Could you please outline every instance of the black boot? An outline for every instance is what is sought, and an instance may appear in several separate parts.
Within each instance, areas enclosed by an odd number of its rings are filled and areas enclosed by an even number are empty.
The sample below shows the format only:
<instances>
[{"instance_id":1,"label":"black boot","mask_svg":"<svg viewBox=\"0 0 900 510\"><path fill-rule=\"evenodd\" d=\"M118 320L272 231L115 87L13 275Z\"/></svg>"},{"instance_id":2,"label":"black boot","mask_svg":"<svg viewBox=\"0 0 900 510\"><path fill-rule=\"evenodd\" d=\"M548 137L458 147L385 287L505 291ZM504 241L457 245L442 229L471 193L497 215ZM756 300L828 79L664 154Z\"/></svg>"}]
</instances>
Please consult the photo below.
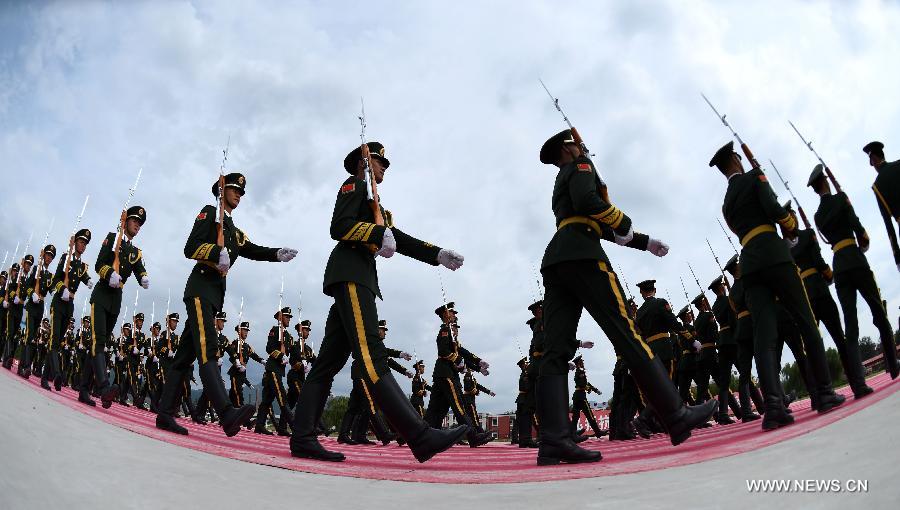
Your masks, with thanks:
<instances>
[{"instance_id":1,"label":"black boot","mask_svg":"<svg viewBox=\"0 0 900 510\"><path fill-rule=\"evenodd\" d=\"M631 422L637 434L644 439L648 439L653 435L648 423L651 413L650 409L645 407L645 409Z\"/></svg>"},{"instance_id":2,"label":"black boot","mask_svg":"<svg viewBox=\"0 0 900 510\"><path fill-rule=\"evenodd\" d=\"M699 425L708 422L717 407L717 401L710 400L701 405L688 407L683 405L677 391L669 378L668 373L657 357L632 368L632 375L648 402L648 406L654 410L669 434L671 443L676 446L690 437L692 429Z\"/></svg>"},{"instance_id":3,"label":"black boot","mask_svg":"<svg viewBox=\"0 0 900 510\"><path fill-rule=\"evenodd\" d=\"M783 403L783 399L777 397L766 400L767 404L763 419L762 426L763 430L774 430L781 427L789 425L794 423L794 419L792 415L786 412Z\"/></svg>"},{"instance_id":4,"label":"black boot","mask_svg":"<svg viewBox=\"0 0 900 510\"><path fill-rule=\"evenodd\" d=\"M220 419L219 423L228 438L237 434L242 426L251 418L256 410L254 405L244 405L238 408L232 406L220 374L220 370L216 361L209 361L199 366L199 372L204 392L209 402L219 415Z\"/></svg>"},{"instance_id":5,"label":"black boot","mask_svg":"<svg viewBox=\"0 0 900 510\"><path fill-rule=\"evenodd\" d=\"M377 439L385 446L398 437L391 432L380 416L376 413L370 417L372 428L375 433Z\"/></svg>"},{"instance_id":6,"label":"black boot","mask_svg":"<svg viewBox=\"0 0 900 510\"><path fill-rule=\"evenodd\" d=\"M517 431L517 443L520 448L537 448L538 444L532 439L532 429L533 413L526 411L520 413L521 417L517 419L516 425Z\"/></svg>"},{"instance_id":7,"label":"black boot","mask_svg":"<svg viewBox=\"0 0 900 510\"><path fill-rule=\"evenodd\" d=\"M109 383L106 377L106 358L104 352L101 350L91 357L91 361L93 365L93 372L97 381L96 388L101 400L101 404L104 409L109 409L120 393L118 385Z\"/></svg>"},{"instance_id":8,"label":"black boot","mask_svg":"<svg viewBox=\"0 0 900 510\"><path fill-rule=\"evenodd\" d=\"M357 444L366 445L374 445L375 443L369 440L367 436L369 425L370 412L365 412L357 415L354 421L351 439Z\"/></svg>"},{"instance_id":9,"label":"black boot","mask_svg":"<svg viewBox=\"0 0 900 510\"><path fill-rule=\"evenodd\" d=\"M24 357L24 359L20 362L18 374L22 377L26 379L30 378L32 372L31 367L33 352L33 347L28 343L26 343Z\"/></svg>"},{"instance_id":10,"label":"black boot","mask_svg":"<svg viewBox=\"0 0 900 510\"><path fill-rule=\"evenodd\" d=\"M400 436L406 440L410 449L419 462L423 463L438 454L448 449L470 430L466 425L445 430L431 428L422 418L413 406L390 372L382 375L377 383L369 385L374 401L382 411L385 417Z\"/></svg>"},{"instance_id":11,"label":"black boot","mask_svg":"<svg viewBox=\"0 0 900 510\"><path fill-rule=\"evenodd\" d=\"M720 388L718 398L718 412L715 419L718 424L725 425L736 423L728 416L728 397L730 394L727 389Z\"/></svg>"},{"instance_id":12,"label":"black boot","mask_svg":"<svg viewBox=\"0 0 900 510\"><path fill-rule=\"evenodd\" d=\"M171 367L166 373L166 381L162 389L157 408L156 427L160 429L183 435L188 435L188 430L177 423L174 417L182 388L184 373Z\"/></svg>"},{"instance_id":13,"label":"black boot","mask_svg":"<svg viewBox=\"0 0 900 510\"><path fill-rule=\"evenodd\" d=\"M302 390L294 413L293 432L290 442L291 456L296 457L327 461L338 462L345 460L345 456L341 453L327 450L319 443L316 431L316 426L319 421L331 388L331 383L319 383L307 381Z\"/></svg>"},{"instance_id":14,"label":"black boot","mask_svg":"<svg viewBox=\"0 0 900 510\"><path fill-rule=\"evenodd\" d=\"M337 442L343 444L353 445L357 443L351 438L351 429L355 420L355 415L347 411L344 414L341 422Z\"/></svg>"},{"instance_id":15,"label":"black boot","mask_svg":"<svg viewBox=\"0 0 900 510\"><path fill-rule=\"evenodd\" d=\"M270 404L263 402L259 407L256 414L254 432L258 434L269 435L273 435L275 434L268 430L267 426L268 417L270 409Z\"/></svg>"},{"instance_id":16,"label":"black boot","mask_svg":"<svg viewBox=\"0 0 900 510\"><path fill-rule=\"evenodd\" d=\"M602 457L600 452L583 449L573 442L568 417L568 391L566 375L543 375L538 378L536 387L537 401L537 409L541 427L540 434L540 443L537 459L537 465L555 465L561 463L580 463L600 461Z\"/></svg>"},{"instance_id":17,"label":"black boot","mask_svg":"<svg viewBox=\"0 0 900 510\"><path fill-rule=\"evenodd\" d=\"M751 404L751 396L749 384L746 383L739 388L739 395L741 411L741 421L744 423L760 419L760 416L752 411Z\"/></svg>"},{"instance_id":18,"label":"black boot","mask_svg":"<svg viewBox=\"0 0 900 510\"><path fill-rule=\"evenodd\" d=\"M794 419L785 409L785 399L779 377L779 363L775 350L762 350L755 353L760 384L764 395L765 403L765 411L762 423L762 430L773 430L793 423Z\"/></svg>"}]
</instances>

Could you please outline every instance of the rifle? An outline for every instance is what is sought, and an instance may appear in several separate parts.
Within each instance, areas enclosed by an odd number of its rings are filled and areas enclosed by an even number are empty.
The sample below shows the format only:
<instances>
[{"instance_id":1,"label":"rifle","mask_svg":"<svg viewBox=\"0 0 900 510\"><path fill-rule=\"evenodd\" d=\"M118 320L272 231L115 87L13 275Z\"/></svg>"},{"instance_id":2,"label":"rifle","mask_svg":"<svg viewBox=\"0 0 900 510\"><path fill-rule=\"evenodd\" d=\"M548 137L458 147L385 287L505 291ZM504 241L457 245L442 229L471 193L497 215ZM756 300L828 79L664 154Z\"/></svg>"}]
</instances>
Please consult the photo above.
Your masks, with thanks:
<instances>
[{"instance_id":1,"label":"rifle","mask_svg":"<svg viewBox=\"0 0 900 510\"><path fill-rule=\"evenodd\" d=\"M69 246L67 251L64 275L64 288L69 289L69 273L71 265L71 261L74 251L75 237L89 200L89 195L87 195L84 202L81 212L78 217L72 234L69 241Z\"/></svg>"},{"instance_id":2,"label":"rifle","mask_svg":"<svg viewBox=\"0 0 900 510\"><path fill-rule=\"evenodd\" d=\"M729 281L719 260L715 252L711 246L711 244L707 237L706 241L710 251L714 258L718 267L723 278L724 285L728 288L730 294L731 287Z\"/></svg>"},{"instance_id":3,"label":"rifle","mask_svg":"<svg viewBox=\"0 0 900 510\"><path fill-rule=\"evenodd\" d=\"M21 285L23 281L27 276L24 269L25 261L25 257L28 253L32 240L33 236L33 232L30 234L22 253L22 256L20 262L20 268L19 273L17 277L17 284ZM21 288L17 291L21 294Z\"/></svg>"},{"instance_id":4,"label":"rifle","mask_svg":"<svg viewBox=\"0 0 900 510\"><path fill-rule=\"evenodd\" d=\"M689 305L690 303L690 298L688 292L686 291L686 287L681 276L679 276L683 290L684 295L688 303Z\"/></svg>"},{"instance_id":5,"label":"rifle","mask_svg":"<svg viewBox=\"0 0 900 510\"><path fill-rule=\"evenodd\" d=\"M244 299L242 295L241 299L238 320L238 330L237 347L239 363L240 362L242 366L244 364L242 350L243 344L243 340L240 334L240 327L242 322L242 318Z\"/></svg>"},{"instance_id":6,"label":"rifle","mask_svg":"<svg viewBox=\"0 0 900 510\"><path fill-rule=\"evenodd\" d=\"M3 292L4 294L4 300L8 302L8 291L9 281L11 278L11 265L9 271L7 280L4 284ZM16 259L20 243L21 242L17 242L16 248L13 252L13 261ZM3 266L5 267L5 261Z\"/></svg>"},{"instance_id":7,"label":"rifle","mask_svg":"<svg viewBox=\"0 0 900 510\"><path fill-rule=\"evenodd\" d=\"M137 347L137 334L138 332L136 322L135 322L132 327L133 338L132 347L135 348ZM137 311L139 295L139 286L135 291L134 314L137 315ZM127 321L127 316L123 319Z\"/></svg>"},{"instance_id":8,"label":"rifle","mask_svg":"<svg viewBox=\"0 0 900 510\"><path fill-rule=\"evenodd\" d=\"M384 225L384 219L382 215L379 201L380 201L377 190L377 183L373 172L370 165L370 152L366 140L366 123L364 105L364 101L361 97L361 114L359 117L361 128L360 140L361 138L361 153L365 168L364 176L370 181L367 191L368 197L374 216L376 225Z\"/></svg>"},{"instance_id":9,"label":"rifle","mask_svg":"<svg viewBox=\"0 0 900 510\"><path fill-rule=\"evenodd\" d=\"M167 301L166 307L165 318L165 324L167 343L167 349L170 353L172 348L171 343L171 332L168 325L169 319L169 310L171 293L169 288L168 290Z\"/></svg>"},{"instance_id":10,"label":"rifle","mask_svg":"<svg viewBox=\"0 0 900 510\"><path fill-rule=\"evenodd\" d=\"M540 281L539 275L539 271L538 271L536 266L532 262L532 267L535 278L537 291L538 291L538 295L541 300L544 298L543 291L543 286Z\"/></svg>"},{"instance_id":11,"label":"rifle","mask_svg":"<svg viewBox=\"0 0 900 510\"><path fill-rule=\"evenodd\" d=\"M720 228L723 232L723 234L733 249L735 255L739 255L739 253L734 244L731 238L727 232L719 219L717 217L717 223L719 224Z\"/></svg>"},{"instance_id":12,"label":"rifle","mask_svg":"<svg viewBox=\"0 0 900 510\"><path fill-rule=\"evenodd\" d=\"M589 159L594 156L588 148L577 130L572 124L567 116L562 109L559 103L559 99L554 97L542 80L539 80L542 86L550 98L558 112L562 115L564 121L567 125L572 134L575 143L580 146L584 157ZM599 170L597 173L601 185L599 191L602 199L606 202L612 204L608 194L608 189L603 178L599 174Z\"/></svg>"},{"instance_id":13,"label":"rifle","mask_svg":"<svg viewBox=\"0 0 900 510\"><path fill-rule=\"evenodd\" d=\"M447 302L446 295L441 273L439 268L436 268L438 273L441 291L442 297L442 301L445 312L447 309ZM458 343L457 338L452 326L452 322L448 322L447 326L450 333L451 338L454 342Z\"/></svg>"},{"instance_id":14,"label":"rifle","mask_svg":"<svg viewBox=\"0 0 900 510\"><path fill-rule=\"evenodd\" d=\"M806 140L793 123L789 119L789 123L796 133L807 147L816 157L822 166L828 178L832 183L838 193L842 192L842 189L830 169L830 168L812 146L812 143Z\"/></svg>"},{"instance_id":15,"label":"rifle","mask_svg":"<svg viewBox=\"0 0 900 510\"><path fill-rule=\"evenodd\" d=\"M762 167L761 166L752 153L746 143L742 140L740 136L727 121L725 115L720 114L707 97L702 93L700 94L723 124L729 129L734 137L738 142L743 152L750 162L753 168L762 171Z\"/></svg>"},{"instance_id":16,"label":"rifle","mask_svg":"<svg viewBox=\"0 0 900 510\"><path fill-rule=\"evenodd\" d=\"M276 316L278 321L278 333L281 352L283 356L288 356L285 350L284 337L284 330L282 316L283 299L284 285L284 279L282 275L281 282L281 287L279 295L279 300L278 311Z\"/></svg>"},{"instance_id":17,"label":"rifle","mask_svg":"<svg viewBox=\"0 0 900 510\"><path fill-rule=\"evenodd\" d=\"M630 291L630 287L625 278L620 266L617 266L618 270L618 274L620 275L622 282L625 286L625 290L628 295L629 299L633 301L635 299L634 298Z\"/></svg>"},{"instance_id":18,"label":"rifle","mask_svg":"<svg viewBox=\"0 0 900 510\"><path fill-rule=\"evenodd\" d=\"M306 359L305 346L305 341L302 335L302 325L298 334L300 343L301 351L301 359ZM298 325L302 320L302 289L299 294L298 317Z\"/></svg>"},{"instance_id":19,"label":"rifle","mask_svg":"<svg viewBox=\"0 0 900 510\"><path fill-rule=\"evenodd\" d=\"M140 168L137 175L134 185L129 191L129 193L121 212L113 249L114 256L112 268L118 274L120 270L120 265L119 252L121 244L125 231L127 216L127 211L133 198L140 180L142 172L142 168ZM119 285L124 286L124 281Z\"/></svg>"},{"instance_id":20,"label":"rifle","mask_svg":"<svg viewBox=\"0 0 900 510\"><path fill-rule=\"evenodd\" d=\"M220 168L220 172L218 180L217 235L217 245L223 249L225 249L223 228L224 214L224 199L225 177L224 171L227 160L227 154L230 144L230 134L226 146L226 147L223 151L223 159ZM222 273L223 275L227 273L227 271Z\"/></svg>"},{"instance_id":21,"label":"rifle","mask_svg":"<svg viewBox=\"0 0 900 510\"><path fill-rule=\"evenodd\" d=\"M47 232L41 245L39 260L35 269L35 286L34 291L39 297L43 297L41 290L41 278L45 269L44 253L44 249L49 238L49 236L55 222L55 217L52 218Z\"/></svg>"},{"instance_id":22,"label":"rifle","mask_svg":"<svg viewBox=\"0 0 900 510\"><path fill-rule=\"evenodd\" d=\"M705 296L705 291L699 281L692 267L688 261L687 264L694 279L696 284L697 284L699 289L701 290L701 294Z\"/></svg>"}]
</instances>

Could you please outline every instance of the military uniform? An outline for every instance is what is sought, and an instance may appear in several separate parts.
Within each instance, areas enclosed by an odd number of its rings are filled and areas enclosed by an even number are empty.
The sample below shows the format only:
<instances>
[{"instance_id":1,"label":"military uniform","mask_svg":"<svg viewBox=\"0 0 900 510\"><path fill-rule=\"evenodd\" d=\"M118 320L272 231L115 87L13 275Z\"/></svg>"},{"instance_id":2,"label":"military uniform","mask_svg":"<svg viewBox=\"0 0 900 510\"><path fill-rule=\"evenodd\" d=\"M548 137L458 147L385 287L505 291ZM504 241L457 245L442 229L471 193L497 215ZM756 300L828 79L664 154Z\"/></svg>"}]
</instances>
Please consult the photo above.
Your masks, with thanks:
<instances>
[{"instance_id":1,"label":"military uniform","mask_svg":"<svg viewBox=\"0 0 900 510\"><path fill-rule=\"evenodd\" d=\"M39 343L40 327L44 314L44 298L50 293L53 274L47 269L42 260L38 260L38 264L34 266L32 271L25 281L25 346L23 363L19 366L19 374L26 378L31 375L34 358ZM56 257L56 248L52 245L47 245L40 253L39 259L44 258L45 254L50 255L51 259ZM39 298L38 302L33 298L36 293Z\"/></svg>"},{"instance_id":2,"label":"military uniform","mask_svg":"<svg viewBox=\"0 0 900 510\"><path fill-rule=\"evenodd\" d=\"M661 361L668 372L669 378L673 378L675 366L672 338L672 332L680 331L681 327L673 313L670 305L666 300L649 295L638 309L635 320L635 324L643 339L655 356ZM653 280L649 280L638 284L640 289L652 288ZM648 284L652 287L641 287L642 284Z\"/></svg>"},{"instance_id":3,"label":"military uniform","mask_svg":"<svg viewBox=\"0 0 900 510\"><path fill-rule=\"evenodd\" d=\"M231 366L227 373L231 382L231 386L229 392L229 397L234 407L239 407L243 405L243 386L251 386L246 376L246 367L248 360L253 360L261 364L266 362L255 352L250 344L240 337L240 333L238 330L238 338L232 341L228 350L229 359ZM241 329L250 332L250 327L249 322L242 322L236 329Z\"/></svg>"},{"instance_id":4,"label":"military uniform","mask_svg":"<svg viewBox=\"0 0 900 510\"><path fill-rule=\"evenodd\" d=\"M304 329L308 337L311 326L311 321L307 320L303 320L294 327L298 334L298 341L294 343L290 356L291 369L287 373L287 403L290 408L294 408L297 402L305 380L306 372L311 364L315 362L316 356L306 338L302 338Z\"/></svg>"},{"instance_id":5,"label":"military uniform","mask_svg":"<svg viewBox=\"0 0 900 510\"><path fill-rule=\"evenodd\" d=\"M427 395L428 392L432 391L432 387L427 382L421 375L418 370L419 365L424 367L423 361L419 360L415 366L416 372L412 380L412 392L410 397L410 401L413 406L419 413L423 419L425 415L425 404L424 399Z\"/></svg>"},{"instance_id":6,"label":"military uniform","mask_svg":"<svg viewBox=\"0 0 900 510\"><path fill-rule=\"evenodd\" d=\"M681 355L678 368L679 378L677 382L680 396L684 402L692 399L690 392L692 382L697 379L698 360L699 356L695 343L698 342L697 337L697 333L690 315L689 304L679 311L679 316L682 320L682 327L677 337L677 349L681 350Z\"/></svg>"},{"instance_id":7,"label":"military uniform","mask_svg":"<svg viewBox=\"0 0 900 510\"><path fill-rule=\"evenodd\" d=\"M878 174L872 186L889 238L895 263L900 271L900 247L892 220L897 222L900 228L900 161L889 162L884 161L883 144L876 141L868 144L863 148L864 152L870 155L870 162L874 152L881 158L882 162L874 166Z\"/></svg>"},{"instance_id":8,"label":"military uniform","mask_svg":"<svg viewBox=\"0 0 900 510\"><path fill-rule=\"evenodd\" d=\"M20 325L22 320L24 308L24 301L27 297L25 290L24 277L29 271L33 263L33 255L26 255L23 259L21 267L18 262L13 264L10 271L10 280L7 285L5 301L8 311L6 319L6 348L3 361L5 368L11 369L18 346L20 334Z\"/></svg>"},{"instance_id":9,"label":"military uniform","mask_svg":"<svg viewBox=\"0 0 900 510\"><path fill-rule=\"evenodd\" d=\"M854 380L859 385L860 372L855 367L861 364L858 346L859 329L856 305L858 293L866 301L872 314L874 324L879 332L887 369L893 378L899 377L900 371L892 329L874 276L863 250L868 248L869 239L846 195L842 192L835 195L825 194L821 196L820 204L814 216L817 227L830 245L834 254L833 262L835 287L842 310L846 327L845 338L848 363L854 367ZM810 186L824 179L821 168L817 167L810 179Z\"/></svg>"},{"instance_id":10,"label":"military uniform","mask_svg":"<svg viewBox=\"0 0 900 510\"><path fill-rule=\"evenodd\" d=\"M792 423L784 408L779 382L779 361L776 355L776 346L778 337L776 296L788 310L801 330L817 383L816 391L826 402L825 411L843 403L842 397L834 394L826 362L823 344L798 271L783 240L776 234L775 223L790 231L797 228L796 222L779 203L764 174L758 168L745 173L734 173L730 175L722 209L727 225L740 239L742 250L739 263L745 287L746 301L753 318L755 354L759 376L766 402L766 410L763 428L769 429ZM724 173L739 164L731 142L719 150L710 162L710 166L718 166Z\"/></svg>"},{"instance_id":11,"label":"military uniform","mask_svg":"<svg viewBox=\"0 0 900 510\"><path fill-rule=\"evenodd\" d=\"M255 410L250 404L235 409L228 398L217 362L218 344L214 318L216 313L222 310L226 289L226 276L240 256L251 260L278 262L280 249L260 246L250 241L247 235L235 225L230 213L224 213L220 226L217 221L217 209L208 205L203 207L194 220L193 226L184 246L184 257L196 262L186 283L183 298L187 312L187 318L181 341L169 371L180 379L191 371L194 360L198 361L202 386L220 419L220 424L227 436L234 436L252 415ZM168 376L162 393L156 427L182 434L188 432L172 419L177 392L174 379ZM224 176L223 194L227 188L234 188L242 196L245 191L246 179L241 173L231 173ZM214 197L220 197L219 181L211 186ZM297 252L284 249L284 260L290 260ZM219 225L222 233L223 247L218 244Z\"/></svg>"},{"instance_id":12,"label":"military uniform","mask_svg":"<svg viewBox=\"0 0 900 510\"><path fill-rule=\"evenodd\" d=\"M494 394L491 390L478 383L471 371L472 370L468 368L463 378L463 396L464 404L469 415L474 423L479 423L476 402L476 397L482 392L489 394Z\"/></svg>"},{"instance_id":13,"label":"military uniform","mask_svg":"<svg viewBox=\"0 0 900 510\"><path fill-rule=\"evenodd\" d=\"M9 310L9 303L6 299L6 291L9 281L9 274L5 269L0 272L0 293L3 293L0 297L0 363L4 360L4 354L6 349L7 339L7 325Z\"/></svg>"},{"instance_id":14,"label":"military uniform","mask_svg":"<svg viewBox=\"0 0 900 510\"><path fill-rule=\"evenodd\" d=\"M719 391L719 409L716 421L721 424L729 424L734 422L728 417L728 407L731 406L736 418L741 419L741 411L730 390L732 375L732 367L737 364L738 348L734 335L737 325L737 321L734 306L726 292L727 284L723 275L715 279L708 287L716 296L712 308L712 312L719 326L717 346L717 368Z\"/></svg>"},{"instance_id":15,"label":"military uniform","mask_svg":"<svg viewBox=\"0 0 900 510\"><path fill-rule=\"evenodd\" d=\"M615 240L628 247L643 250L650 248L650 237L633 231L631 219L609 202L605 186L588 157L580 156L565 164L559 162L562 152L574 146L573 134L567 129L549 139L541 149L541 162L560 166L552 193L552 207L558 229L545 250L541 266L544 284L544 322L546 345L537 386L537 407L541 428L541 445L537 459L539 464L555 464L561 462L591 462L600 460L600 454L582 449L573 443L569 429L567 380L568 364L579 345L575 334L583 309L587 310L608 336L617 354L623 357L643 392L669 429L673 445L686 440L693 425L692 410L683 406L665 368L638 334L627 310L622 287L601 244L602 239ZM654 250L659 254L665 254L665 246L654 240Z\"/></svg>"},{"instance_id":16,"label":"military uniform","mask_svg":"<svg viewBox=\"0 0 900 510\"><path fill-rule=\"evenodd\" d=\"M271 328L267 340L266 349L269 355L265 363L265 368L262 383L262 395L257 410L255 432L262 434L271 434L266 428L267 417L274 401L277 401L280 409L280 420L276 425L276 429L279 435L288 435L287 427L290 421L290 414L286 400L286 391L284 387L285 368L289 361L289 354L294 342L292 335L282 327L276 325ZM285 317L291 317L290 308L286 307L281 311L275 314L276 320L282 312Z\"/></svg>"},{"instance_id":17,"label":"military uniform","mask_svg":"<svg viewBox=\"0 0 900 510\"><path fill-rule=\"evenodd\" d=\"M458 338L458 329L454 331L446 324L441 324L436 340L438 358L436 359L432 377L432 392L427 410L425 419L432 427L437 428L441 427L448 410L453 412L457 423L467 424L471 427L477 427L477 421L471 418L466 411L461 382L459 377L460 365L479 370L481 359L460 345ZM448 307L452 308L452 303L448 303ZM459 328L455 323L453 328Z\"/></svg>"},{"instance_id":18,"label":"military uniform","mask_svg":"<svg viewBox=\"0 0 900 510\"><path fill-rule=\"evenodd\" d=\"M734 329L734 337L738 346L737 361L737 367L739 374L739 393L742 422L752 421L759 419L758 415L752 412L751 402L755 405L758 412L764 412L764 402L758 388L753 384L751 372L754 354L754 346L753 321L745 301L745 295L743 281L740 275L738 264L738 255L734 255L725 265L725 270L731 273L734 277L729 296L734 306L736 325Z\"/></svg>"},{"instance_id":19,"label":"military uniform","mask_svg":"<svg viewBox=\"0 0 900 510\"><path fill-rule=\"evenodd\" d=\"M375 298L381 296L378 284L375 255L379 251L395 247L396 252L431 265L437 265L441 248L407 235L394 224L392 215L381 207L376 215L367 193L368 184L358 172L363 152L361 145L345 156L344 168L350 175L339 188L330 225L330 235L337 242L329 258L324 274L323 291L335 300L329 311L317 360L309 373L298 403L291 446L292 455L332 461L344 461L344 455L326 450L317 442L316 431L334 378L351 356L363 365L363 375L376 401L391 424L408 443L417 459L423 462L456 442L454 438L464 431L445 433L429 430L389 372L387 352L378 334L378 317ZM365 146L370 156L384 169L390 164L384 155L384 146L376 142L369 142ZM449 253L447 264L461 265L463 261Z\"/></svg>"},{"instance_id":20,"label":"military uniform","mask_svg":"<svg viewBox=\"0 0 900 510\"><path fill-rule=\"evenodd\" d=\"M520 369L520 373L518 383L518 394L516 400L515 431L512 435L516 439L513 442L522 448L538 447L532 438L532 434L535 404L534 399L534 383L530 374L527 357L523 357L517 364Z\"/></svg>"},{"instance_id":21,"label":"military uniform","mask_svg":"<svg viewBox=\"0 0 900 510\"><path fill-rule=\"evenodd\" d=\"M601 392L591 385L587 379L581 356L575 357L575 366L574 379L575 389L572 396L572 418L570 428L571 434L575 434L580 416L582 413L593 432L596 439L606 435L606 431L601 431L587 400L587 392L593 392L600 396Z\"/></svg>"}]
</instances>

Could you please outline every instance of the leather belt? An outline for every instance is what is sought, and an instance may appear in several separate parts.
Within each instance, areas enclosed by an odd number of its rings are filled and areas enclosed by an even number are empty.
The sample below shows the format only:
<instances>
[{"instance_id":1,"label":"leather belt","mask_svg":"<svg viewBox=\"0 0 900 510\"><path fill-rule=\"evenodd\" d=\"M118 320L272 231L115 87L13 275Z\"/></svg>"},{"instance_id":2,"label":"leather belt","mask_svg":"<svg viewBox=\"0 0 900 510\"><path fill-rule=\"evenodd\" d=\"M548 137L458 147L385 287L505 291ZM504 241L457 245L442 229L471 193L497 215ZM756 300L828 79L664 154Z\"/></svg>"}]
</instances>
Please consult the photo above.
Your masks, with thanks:
<instances>
[{"instance_id":1,"label":"leather belt","mask_svg":"<svg viewBox=\"0 0 900 510\"><path fill-rule=\"evenodd\" d=\"M590 218L583 216L573 216L564 219L560 223L557 228L557 230L561 230L562 228L571 224L582 224L587 225L595 229L598 234L602 233L602 229L598 223L594 220Z\"/></svg>"},{"instance_id":2,"label":"leather belt","mask_svg":"<svg viewBox=\"0 0 900 510\"><path fill-rule=\"evenodd\" d=\"M840 241L836 243L832 246L832 251L836 253L837 252L845 248L852 246L856 246L856 242L855 238L848 238Z\"/></svg>"},{"instance_id":3,"label":"leather belt","mask_svg":"<svg viewBox=\"0 0 900 510\"><path fill-rule=\"evenodd\" d=\"M532 357L537 358L542 357L544 353L539 351L537 351L532 353Z\"/></svg>"},{"instance_id":4,"label":"leather belt","mask_svg":"<svg viewBox=\"0 0 900 510\"><path fill-rule=\"evenodd\" d=\"M707 343L701 344L701 348L714 348L716 344L713 342L709 342L711 343Z\"/></svg>"},{"instance_id":5,"label":"leather belt","mask_svg":"<svg viewBox=\"0 0 900 510\"><path fill-rule=\"evenodd\" d=\"M667 338L670 336L668 332L662 332L664 333L659 333L651 336L645 339L645 342L649 342L648 343Z\"/></svg>"},{"instance_id":6,"label":"leather belt","mask_svg":"<svg viewBox=\"0 0 900 510\"><path fill-rule=\"evenodd\" d=\"M746 246L749 241L759 235L763 233L770 232L775 233L776 231L775 227L771 225L761 225L752 229L745 235L741 238L740 242L742 246Z\"/></svg>"},{"instance_id":7,"label":"leather belt","mask_svg":"<svg viewBox=\"0 0 900 510\"><path fill-rule=\"evenodd\" d=\"M731 329L731 326L725 325L727 326L724 326L719 328L719 332L721 332L726 331Z\"/></svg>"},{"instance_id":8,"label":"leather belt","mask_svg":"<svg viewBox=\"0 0 900 510\"><path fill-rule=\"evenodd\" d=\"M801 279L804 279L817 273L819 271L815 268L811 268L806 270L805 270L800 273Z\"/></svg>"},{"instance_id":9,"label":"leather belt","mask_svg":"<svg viewBox=\"0 0 900 510\"><path fill-rule=\"evenodd\" d=\"M742 311L737 314L737 318L740 319L750 316L750 312L745 310L746 311Z\"/></svg>"}]
</instances>

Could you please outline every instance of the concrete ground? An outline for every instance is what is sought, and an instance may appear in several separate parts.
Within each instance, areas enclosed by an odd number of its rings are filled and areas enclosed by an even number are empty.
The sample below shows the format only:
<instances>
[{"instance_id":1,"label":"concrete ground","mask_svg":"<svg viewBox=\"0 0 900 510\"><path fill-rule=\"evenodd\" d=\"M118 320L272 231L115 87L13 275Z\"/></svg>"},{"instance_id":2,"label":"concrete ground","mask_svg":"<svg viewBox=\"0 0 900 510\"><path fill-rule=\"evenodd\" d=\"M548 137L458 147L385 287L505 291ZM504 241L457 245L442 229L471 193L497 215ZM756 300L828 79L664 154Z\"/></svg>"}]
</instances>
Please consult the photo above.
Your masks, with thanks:
<instances>
[{"instance_id":1,"label":"concrete ground","mask_svg":"<svg viewBox=\"0 0 900 510\"><path fill-rule=\"evenodd\" d=\"M368 480L301 473L209 455L141 436L99 421L45 398L41 392L3 375L0 384L0 510L59 508L64 510L116 508L263 509L310 505L327 509L417 508L421 510L443 508L612 508L627 505L629 510L640 508L757 508L761 505L785 505L790 508L893 508L900 499L900 454L897 449L900 414L900 392L849 417L795 439L748 453L687 466L628 475L555 482L486 485L447 485ZM835 480L843 492L790 492L750 493L746 481L753 480ZM847 491L847 480L867 480L867 492Z\"/></svg>"}]
</instances>

